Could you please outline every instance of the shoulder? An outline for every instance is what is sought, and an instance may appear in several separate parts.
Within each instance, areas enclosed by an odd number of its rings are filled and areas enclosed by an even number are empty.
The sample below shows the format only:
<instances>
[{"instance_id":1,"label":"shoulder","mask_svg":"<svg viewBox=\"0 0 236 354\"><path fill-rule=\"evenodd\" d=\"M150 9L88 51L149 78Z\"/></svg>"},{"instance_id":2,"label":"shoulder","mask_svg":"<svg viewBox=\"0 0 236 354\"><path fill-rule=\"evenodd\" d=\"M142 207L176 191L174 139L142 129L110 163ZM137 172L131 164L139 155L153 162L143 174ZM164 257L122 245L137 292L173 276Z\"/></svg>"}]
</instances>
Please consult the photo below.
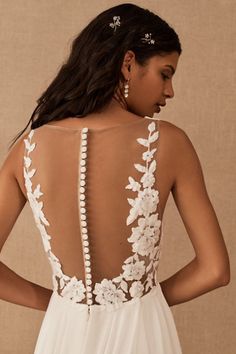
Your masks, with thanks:
<instances>
[{"instance_id":1,"label":"shoulder","mask_svg":"<svg viewBox=\"0 0 236 354\"><path fill-rule=\"evenodd\" d=\"M185 145L185 147L191 143L190 139L188 135L183 128L180 127L168 121L163 120L159 120L159 126L160 136L164 138L161 140L165 140L165 142L171 146L176 149L180 149L184 147Z\"/></svg>"},{"instance_id":2,"label":"shoulder","mask_svg":"<svg viewBox=\"0 0 236 354\"><path fill-rule=\"evenodd\" d=\"M182 128L169 121L165 120L159 120L159 124L160 128L161 129L165 132L169 134L171 134L172 137L177 136L181 136L182 134L186 134Z\"/></svg>"},{"instance_id":3,"label":"shoulder","mask_svg":"<svg viewBox=\"0 0 236 354\"><path fill-rule=\"evenodd\" d=\"M19 173L22 167L25 148L25 144L24 140L28 137L29 132L25 132L27 133L22 134L17 140L7 151L4 157L3 162L1 168L1 170L6 170L11 174L13 174L16 178Z\"/></svg>"},{"instance_id":4,"label":"shoulder","mask_svg":"<svg viewBox=\"0 0 236 354\"><path fill-rule=\"evenodd\" d=\"M159 125L160 137L160 143L161 149L164 153L166 159L168 157L174 173L187 164L191 162L195 161L195 164L200 162L197 153L189 136L184 129L170 122L161 120Z\"/></svg>"}]
</instances>

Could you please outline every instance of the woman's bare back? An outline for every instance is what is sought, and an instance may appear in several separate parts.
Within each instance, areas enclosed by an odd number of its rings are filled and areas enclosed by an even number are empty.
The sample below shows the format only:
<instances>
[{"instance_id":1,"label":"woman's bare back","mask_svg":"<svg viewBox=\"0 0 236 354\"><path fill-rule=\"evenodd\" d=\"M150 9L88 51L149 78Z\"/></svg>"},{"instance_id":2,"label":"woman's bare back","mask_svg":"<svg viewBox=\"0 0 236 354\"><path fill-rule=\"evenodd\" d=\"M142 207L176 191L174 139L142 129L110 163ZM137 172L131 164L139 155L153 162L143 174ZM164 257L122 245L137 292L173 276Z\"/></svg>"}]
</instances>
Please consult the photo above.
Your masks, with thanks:
<instances>
[{"instance_id":1,"label":"woman's bare back","mask_svg":"<svg viewBox=\"0 0 236 354\"><path fill-rule=\"evenodd\" d=\"M227 255L221 232L213 209L207 194L199 159L189 138L182 129L169 122L142 117L127 113L123 116L117 115L91 116L77 119L71 118L46 124L23 136L11 151L4 167L13 173L21 190L22 195L18 202L20 211L27 199L32 199L31 190L31 181L39 202L31 204L37 216L43 202L43 211L51 241L46 237L43 241L47 251L51 249L54 258L60 260L58 266L62 266L64 276L75 277L85 282L82 244L79 235L82 222L78 213L79 191L78 167L81 157L83 133L85 127L88 152L83 158L87 160L86 179L86 211L89 222L89 239L92 245L91 256L93 263L93 282L99 284L103 278L112 279L120 274L125 259L130 259L132 253L131 240L127 242L133 230L131 223L148 208L156 213L156 228L160 227L158 245L159 251L162 231L162 222L165 206L171 191L197 256L209 270L209 280L224 272L224 261L227 265ZM145 203L141 203L137 193L143 182L153 185L153 195L143 195ZM154 263L156 275L158 267L158 258ZM210 258L206 255L206 250L212 250ZM150 162L144 168L143 158ZM149 171L145 178L139 173ZM10 225L5 225L6 235ZM151 259L146 258L146 266ZM148 134L155 135L155 140ZM157 209L152 208L156 205Z\"/></svg>"}]
</instances>

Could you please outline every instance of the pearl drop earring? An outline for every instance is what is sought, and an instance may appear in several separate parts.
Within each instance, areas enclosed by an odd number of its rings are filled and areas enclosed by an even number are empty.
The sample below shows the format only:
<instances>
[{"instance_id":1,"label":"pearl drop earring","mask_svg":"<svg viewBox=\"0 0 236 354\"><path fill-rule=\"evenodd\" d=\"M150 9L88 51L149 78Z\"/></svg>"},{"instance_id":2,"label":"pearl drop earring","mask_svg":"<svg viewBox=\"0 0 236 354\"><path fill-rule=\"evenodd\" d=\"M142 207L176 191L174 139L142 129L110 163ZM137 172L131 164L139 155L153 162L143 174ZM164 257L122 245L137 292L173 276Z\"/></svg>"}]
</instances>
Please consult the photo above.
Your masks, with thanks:
<instances>
[{"instance_id":1,"label":"pearl drop earring","mask_svg":"<svg viewBox=\"0 0 236 354\"><path fill-rule=\"evenodd\" d=\"M129 93L129 80L131 79L128 79L126 84L124 86L124 94L125 98L127 98Z\"/></svg>"}]
</instances>

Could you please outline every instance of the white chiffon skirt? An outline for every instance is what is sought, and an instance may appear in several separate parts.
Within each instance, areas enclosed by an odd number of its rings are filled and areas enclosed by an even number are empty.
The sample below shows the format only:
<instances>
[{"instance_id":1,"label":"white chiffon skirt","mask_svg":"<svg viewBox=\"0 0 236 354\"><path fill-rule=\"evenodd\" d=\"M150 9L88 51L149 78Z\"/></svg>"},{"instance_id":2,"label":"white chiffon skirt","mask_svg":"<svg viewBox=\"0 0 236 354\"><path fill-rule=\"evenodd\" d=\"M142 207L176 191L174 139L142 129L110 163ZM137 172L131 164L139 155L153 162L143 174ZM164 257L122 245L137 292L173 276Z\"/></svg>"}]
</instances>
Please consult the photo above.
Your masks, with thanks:
<instances>
[{"instance_id":1,"label":"white chiffon skirt","mask_svg":"<svg viewBox=\"0 0 236 354\"><path fill-rule=\"evenodd\" d=\"M90 316L88 313L86 304L71 303L73 302L60 296L55 292L52 293L40 330L36 344L34 354L182 354L181 347L172 313L162 292L161 285L158 283L151 291L140 298L135 298L117 305L112 305L108 308L105 308L101 305L95 304L91 306Z\"/></svg>"}]
</instances>

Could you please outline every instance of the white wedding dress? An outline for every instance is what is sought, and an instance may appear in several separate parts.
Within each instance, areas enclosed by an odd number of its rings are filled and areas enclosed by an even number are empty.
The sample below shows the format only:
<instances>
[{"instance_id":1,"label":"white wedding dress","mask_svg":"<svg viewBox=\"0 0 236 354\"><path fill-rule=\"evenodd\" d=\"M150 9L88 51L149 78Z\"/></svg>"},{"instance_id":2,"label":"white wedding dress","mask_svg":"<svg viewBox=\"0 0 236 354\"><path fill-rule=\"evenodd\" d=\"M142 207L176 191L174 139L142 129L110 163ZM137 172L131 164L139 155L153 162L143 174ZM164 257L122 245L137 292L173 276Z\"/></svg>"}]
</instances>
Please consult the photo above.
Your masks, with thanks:
<instances>
[{"instance_id":1,"label":"white wedding dress","mask_svg":"<svg viewBox=\"0 0 236 354\"><path fill-rule=\"evenodd\" d=\"M41 326L33 354L182 354L181 348L173 316L157 279L163 232L158 210L159 192L157 188L159 120L151 120L147 116L130 122L99 130L87 127L80 118L81 127L73 128L49 124L30 130L25 140L24 165L24 180L30 206L52 269L52 278L53 292Z\"/></svg>"}]
</instances>

